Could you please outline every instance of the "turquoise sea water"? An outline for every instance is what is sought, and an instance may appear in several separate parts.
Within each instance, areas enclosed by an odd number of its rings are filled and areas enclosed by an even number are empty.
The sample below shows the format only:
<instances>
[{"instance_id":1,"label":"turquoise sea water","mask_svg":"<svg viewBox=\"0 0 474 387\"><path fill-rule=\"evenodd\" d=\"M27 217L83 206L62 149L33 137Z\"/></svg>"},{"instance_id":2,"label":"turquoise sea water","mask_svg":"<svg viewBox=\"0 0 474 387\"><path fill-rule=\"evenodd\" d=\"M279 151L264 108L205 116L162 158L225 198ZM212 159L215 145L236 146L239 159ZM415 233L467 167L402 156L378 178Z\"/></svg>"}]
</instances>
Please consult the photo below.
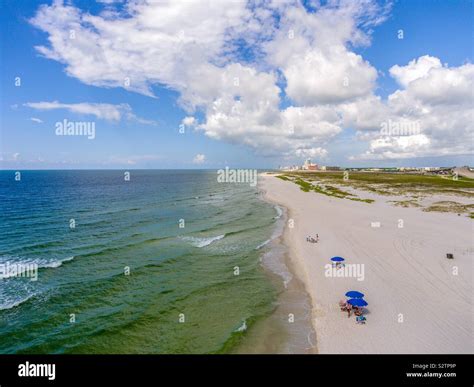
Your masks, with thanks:
<instances>
[{"instance_id":1,"label":"turquoise sea water","mask_svg":"<svg viewBox=\"0 0 474 387\"><path fill-rule=\"evenodd\" d=\"M124 171L23 171L20 181L15 181L15 171L0 171L0 264L33 263L39 268L37 281L0 272L0 353L203 353L230 352L243 343L254 325L268 317L275 308L279 286L269 278L261 262L265 244L274 232L278 214L273 206L262 201L255 187L245 184L218 184L215 171L182 171L132 170L129 181L124 181ZM184 220L184 228L179 227L180 218Z\"/></svg>"}]
</instances>

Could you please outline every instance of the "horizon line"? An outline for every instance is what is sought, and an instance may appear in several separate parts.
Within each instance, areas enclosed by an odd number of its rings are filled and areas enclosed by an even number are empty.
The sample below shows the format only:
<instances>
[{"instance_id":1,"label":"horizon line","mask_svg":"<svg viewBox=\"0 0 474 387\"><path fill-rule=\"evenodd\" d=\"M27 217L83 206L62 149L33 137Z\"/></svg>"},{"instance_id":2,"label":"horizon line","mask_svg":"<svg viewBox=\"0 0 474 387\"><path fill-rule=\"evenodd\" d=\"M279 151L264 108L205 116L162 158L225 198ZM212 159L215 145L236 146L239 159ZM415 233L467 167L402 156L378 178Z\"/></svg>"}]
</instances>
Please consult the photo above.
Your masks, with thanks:
<instances>
[{"instance_id":1,"label":"horizon line","mask_svg":"<svg viewBox=\"0 0 474 387\"><path fill-rule=\"evenodd\" d=\"M181 171L210 171L231 168L229 165L222 168L68 168L64 169L52 168L43 168L39 169L23 168L6 169L0 168L0 172L21 171L111 171L134 170L146 170ZM380 169L384 170L406 168L420 169L429 168L444 168L449 169L461 167L474 168L469 165L464 165L460 166L454 165L452 166L426 166L422 167L406 166L389 166L382 167L376 166L356 167L346 166L348 167L340 166L331 166L343 169ZM302 171L306 172L306 170L284 170L277 168L258 168L237 167L231 169L253 169L265 171L295 172ZM336 172L334 171L312 170L308 170L308 172Z\"/></svg>"}]
</instances>

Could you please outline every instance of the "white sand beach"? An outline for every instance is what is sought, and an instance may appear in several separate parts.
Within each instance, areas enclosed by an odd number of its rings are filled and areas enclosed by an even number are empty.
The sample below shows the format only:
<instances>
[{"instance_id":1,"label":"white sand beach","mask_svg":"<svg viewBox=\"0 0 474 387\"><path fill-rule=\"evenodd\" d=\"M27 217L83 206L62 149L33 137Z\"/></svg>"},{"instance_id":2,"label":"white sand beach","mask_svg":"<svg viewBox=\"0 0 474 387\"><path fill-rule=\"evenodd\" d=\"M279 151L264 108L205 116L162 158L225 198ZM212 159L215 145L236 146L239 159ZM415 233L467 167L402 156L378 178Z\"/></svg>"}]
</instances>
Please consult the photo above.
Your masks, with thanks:
<instances>
[{"instance_id":1,"label":"white sand beach","mask_svg":"<svg viewBox=\"0 0 474 387\"><path fill-rule=\"evenodd\" d=\"M259 186L267 200L287 207L289 220L294 220L294 227L286 225L284 239L290 250L291 259L313 302L313 324L316 331L318 353L473 353L473 257L474 253L473 220L453 213L424 212L417 208L394 207L379 197L371 204L326 196L313 192L303 192L298 185L263 173L259 178ZM349 319L347 313L341 312L338 303L350 289L363 292L368 303L365 325L356 324L354 314ZM333 278L325 276L325 267L333 256L343 256L348 264L364 264L364 278L361 282L354 278ZM319 234L319 243L306 242L306 236ZM446 253L452 253L455 259L446 259ZM380 222L380 227L372 227L372 222ZM403 219L403 227L399 228L399 219Z\"/></svg>"}]
</instances>

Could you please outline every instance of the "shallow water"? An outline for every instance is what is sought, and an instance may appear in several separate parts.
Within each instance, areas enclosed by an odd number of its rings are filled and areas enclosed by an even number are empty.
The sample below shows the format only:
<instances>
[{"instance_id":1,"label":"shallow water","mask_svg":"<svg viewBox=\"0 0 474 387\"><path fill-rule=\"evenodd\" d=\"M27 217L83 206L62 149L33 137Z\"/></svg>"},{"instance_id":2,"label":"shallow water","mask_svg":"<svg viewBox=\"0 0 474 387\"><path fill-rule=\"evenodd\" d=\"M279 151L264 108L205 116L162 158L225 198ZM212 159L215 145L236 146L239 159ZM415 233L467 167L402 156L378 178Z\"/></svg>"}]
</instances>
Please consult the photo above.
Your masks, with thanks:
<instances>
[{"instance_id":1,"label":"shallow water","mask_svg":"<svg viewBox=\"0 0 474 387\"><path fill-rule=\"evenodd\" d=\"M0 263L34 263L38 265L37 282L26 277L6 276L0 280L0 353L203 353L229 351L238 344L255 323L274 311L278 289L265 272L260 262L261 250L256 248L270 237L275 226L276 209L259 199L256 188L243 184L218 184L215 171L148 171L131 171L131 181L124 181L123 171L24 171L21 181L14 181L14 171L0 171ZM75 228L70 227L71 218L75 220ZM184 228L179 227L180 218L184 220ZM233 275L238 265L240 274ZM128 266L131 275L125 275Z\"/></svg>"}]
</instances>

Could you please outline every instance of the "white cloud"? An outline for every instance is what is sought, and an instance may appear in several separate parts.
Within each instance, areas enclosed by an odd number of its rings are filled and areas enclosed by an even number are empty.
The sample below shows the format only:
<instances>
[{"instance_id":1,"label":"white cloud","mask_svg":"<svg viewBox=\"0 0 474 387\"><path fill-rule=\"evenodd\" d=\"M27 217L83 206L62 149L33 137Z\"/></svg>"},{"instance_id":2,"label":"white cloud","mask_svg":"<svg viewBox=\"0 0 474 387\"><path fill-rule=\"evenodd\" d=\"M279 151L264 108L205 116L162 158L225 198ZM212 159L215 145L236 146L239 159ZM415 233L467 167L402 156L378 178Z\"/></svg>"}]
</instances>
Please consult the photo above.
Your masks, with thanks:
<instances>
[{"instance_id":1,"label":"white cloud","mask_svg":"<svg viewBox=\"0 0 474 387\"><path fill-rule=\"evenodd\" d=\"M431 70L435 68L441 68L442 66L441 62L438 58L425 55L409 62L407 66L402 66L396 65L390 68L390 73L398 82L398 83L404 87L406 87L415 80L422 78L426 78Z\"/></svg>"},{"instance_id":2,"label":"white cloud","mask_svg":"<svg viewBox=\"0 0 474 387\"><path fill-rule=\"evenodd\" d=\"M410 79L405 87L405 91L399 91L388 98L392 104L396 103L400 100L407 102L412 103L418 100L431 105L472 105L474 72L474 66L471 64L467 64L457 67L439 66L434 66L423 72L423 76L419 76L417 69L410 69L412 61L410 64L404 67L398 67L397 72L399 78L401 75L405 82ZM439 59L435 58L439 63Z\"/></svg>"},{"instance_id":3,"label":"white cloud","mask_svg":"<svg viewBox=\"0 0 474 387\"><path fill-rule=\"evenodd\" d=\"M390 71L401 85L405 85L404 89L398 90L391 94L385 102L373 96L364 101L358 101L359 106L352 108L351 117L361 135L368 135L369 149L363 154L353 158L358 159L387 159L470 154L474 152L472 90L474 86L474 65L468 64L457 67L443 66L438 58L424 56L410 62L405 66L393 66ZM381 125L390 121L396 124L416 123L419 133L407 133L412 135L386 137L381 131Z\"/></svg>"},{"instance_id":4,"label":"white cloud","mask_svg":"<svg viewBox=\"0 0 474 387\"><path fill-rule=\"evenodd\" d=\"M291 62L283 71L287 81L286 94L298 103L304 105L310 105L342 102L369 94L374 88L377 72L369 63L363 60L361 56L349 51L343 46L329 47L326 52L314 49L305 55L293 58Z\"/></svg>"},{"instance_id":5,"label":"white cloud","mask_svg":"<svg viewBox=\"0 0 474 387\"><path fill-rule=\"evenodd\" d=\"M20 153L16 152L12 153L0 152L0 161L5 162L16 162L21 160Z\"/></svg>"},{"instance_id":6,"label":"white cloud","mask_svg":"<svg viewBox=\"0 0 474 387\"><path fill-rule=\"evenodd\" d=\"M31 117L30 120L36 123L41 123L44 122L40 119L35 117Z\"/></svg>"},{"instance_id":7,"label":"white cloud","mask_svg":"<svg viewBox=\"0 0 474 387\"><path fill-rule=\"evenodd\" d=\"M375 139L371 141L369 150L363 154L352 158L361 160L368 159L384 159L407 158L419 157L425 154L430 145L430 139L425 135L420 134L416 135L397 137L388 137L388 136Z\"/></svg>"},{"instance_id":8,"label":"white cloud","mask_svg":"<svg viewBox=\"0 0 474 387\"><path fill-rule=\"evenodd\" d=\"M194 127L196 124L197 123L195 117L190 116L187 116L182 120L182 124L187 127Z\"/></svg>"},{"instance_id":9,"label":"white cloud","mask_svg":"<svg viewBox=\"0 0 474 387\"><path fill-rule=\"evenodd\" d=\"M206 158L207 157L203 154L198 154L194 157L193 162L195 164L203 164L205 162Z\"/></svg>"},{"instance_id":10,"label":"white cloud","mask_svg":"<svg viewBox=\"0 0 474 387\"><path fill-rule=\"evenodd\" d=\"M143 124L154 124L154 122L137 117L132 111L131 107L127 104L120 104L116 105L103 103L72 103L74 104L61 103L57 101L51 102L30 102L23 104L26 106L38 110L43 111L63 109L74 113L88 115L92 115L100 119L111 121L120 121L121 119L134 120Z\"/></svg>"},{"instance_id":11,"label":"white cloud","mask_svg":"<svg viewBox=\"0 0 474 387\"><path fill-rule=\"evenodd\" d=\"M288 154L322 148L327 141L341 131L338 115L321 112L326 108L317 106L319 100L338 101L362 95L373 82L375 71L358 56L345 50L344 43L352 39L361 42L364 35L349 21L358 11L349 2L332 11L345 17L347 26L341 30L339 25L327 23L327 18L318 14L310 15L298 4L264 4L250 8L243 2L219 2L211 7L202 2L139 2L130 4L128 18L118 14L91 15L71 6L55 3L51 6L42 6L31 23L48 33L50 46L36 47L42 55L64 63L68 74L88 84L105 87L123 87L152 97L152 86L159 84L177 90L180 94L179 102L189 113L199 109L205 113L205 118L198 128L211 138L248 145L262 154ZM311 106L295 106L281 110L281 90L278 84L277 68L262 40L276 39L279 32L273 16L275 12L296 14L289 19L303 22L307 28L317 27L322 34L333 37L335 32L340 35L337 48L329 52L325 49L322 59L328 62L349 58L348 64L341 67L340 73L353 72L353 88L336 88L337 78L329 80L333 90L325 87L324 95L315 97L294 80L288 68L289 83L302 97L294 96L297 103L311 99ZM249 64L238 60L235 48L237 38L246 42L260 56L261 62ZM314 85L323 84L327 74L327 70L312 74ZM317 44L309 42L313 57L317 55ZM294 114L295 108L304 113L302 117ZM366 9L370 11L372 2L365 2ZM70 39L70 30L74 30L74 39ZM310 39L306 30L303 39ZM288 129L294 125L294 134ZM281 47L290 46L286 41ZM123 83L128 79L129 85Z\"/></svg>"},{"instance_id":12,"label":"white cloud","mask_svg":"<svg viewBox=\"0 0 474 387\"><path fill-rule=\"evenodd\" d=\"M106 165L114 165L118 164L127 165L146 165L147 163L151 163L164 160L164 156L160 155L148 154L143 155L139 155L119 156L112 156L105 160L103 164Z\"/></svg>"},{"instance_id":13,"label":"white cloud","mask_svg":"<svg viewBox=\"0 0 474 387\"><path fill-rule=\"evenodd\" d=\"M324 159L326 158L328 153L325 149L318 147L319 148L299 149L295 152L296 156L300 158L311 158Z\"/></svg>"},{"instance_id":14,"label":"white cloud","mask_svg":"<svg viewBox=\"0 0 474 387\"><path fill-rule=\"evenodd\" d=\"M224 48L226 36L232 28L238 28L240 24L249 14L244 2L216 2L210 7L207 3L196 1L190 2L170 1L150 2L144 1L130 2L127 7L128 15L109 13L102 15L92 15L72 6L67 6L56 0L51 6L41 6L35 17L31 20L32 24L48 33L50 47L40 46L36 47L39 52L48 58L60 61L65 64L67 73L87 84L104 87L122 87L148 95L154 95L150 87L157 84L163 84L180 91L185 91L189 80L195 70L203 66L209 66L210 61L217 61Z\"/></svg>"},{"instance_id":15,"label":"white cloud","mask_svg":"<svg viewBox=\"0 0 474 387\"><path fill-rule=\"evenodd\" d=\"M96 16L58 1L49 6L41 6L31 23L48 34L48 44L36 47L40 54L64 64L67 74L87 84L102 87L119 87L153 97L153 87L163 86L179 92L179 103L187 113L181 124L193 127L214 139L245 145L264 155L325 158L330 142L345 128L356 128L360 140L367 141L368 150L358 158L388 158L461 153L472 151L472 91L473 67L470 63L457 67L444 66L438 58L426 55L412 61L405 66L395 65L389 71L402 87L385 100L375 95L377 70L359 54L354 53L354 46L368 46L371 40L371 29L384 21L390 10L390 2L385 7L376 1L329 1L324 6L315 1L313 12L309 12L298 2L290 0L283 2L248 3L244 1L216 2L210 8L206 2L138 1L129 3L124 11L109 10ZM133 117L129 105L86 104L56 104L70 110L116 121L124 117ZM418 122L422 131L409 138L388 137L380 132L381 124L388 121L401 122ZM243 46L252 54L244 57L237 48ZM193 115L198 111L204 114L199 124Z\"/></svg>"}]
</instances>

